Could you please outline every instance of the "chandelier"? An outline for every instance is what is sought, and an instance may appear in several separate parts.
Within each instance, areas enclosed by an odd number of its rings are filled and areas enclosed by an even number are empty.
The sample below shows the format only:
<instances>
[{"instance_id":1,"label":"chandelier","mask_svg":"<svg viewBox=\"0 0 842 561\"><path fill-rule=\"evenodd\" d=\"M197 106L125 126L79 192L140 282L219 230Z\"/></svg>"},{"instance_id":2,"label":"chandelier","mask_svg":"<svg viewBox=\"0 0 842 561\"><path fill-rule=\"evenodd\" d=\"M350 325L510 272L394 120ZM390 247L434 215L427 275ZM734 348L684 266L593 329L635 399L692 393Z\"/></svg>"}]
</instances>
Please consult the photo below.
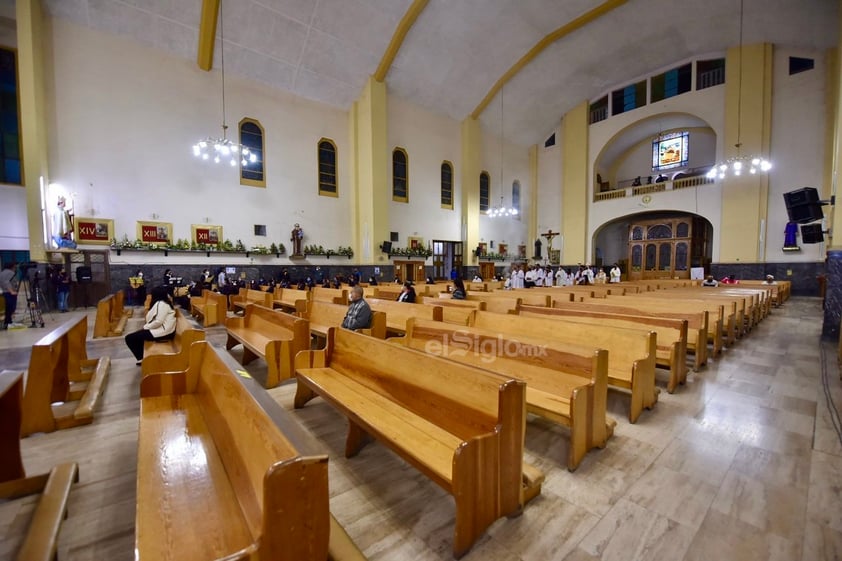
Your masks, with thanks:
<instances>
[{"instance_id":1,"label":"chandelier","mask_svg":"<svg viewBox=\"0 0 842 561\"><path fill-rule=\"evenodd\" d=\"M501 191L500 200L500 205L489 209L486 215L492 218L501 217L510 217L518 215L518 210L513 207L507 207L503 205L504 194L503 196L504 184L503 166L504 158L504 123L503 100L503 88L502 86L500 91L501 119L500 150L501 151L500 168L500 187Z\"/></svg>"},{"instance_id":2,"label":"chandelier","mask_svg":"<svg viewBox=\"0 0 842 561\"><path fill-rule=\"evenodd\" d=\"M239 163L243 166L256 162L257 158L246 146L227 138L226 108L225 101L225 79L223 10L220 3L219 10L221 67L222 93L222 137L207 137L200 140L192 146L193 155L204 161L212 160L215 164L227 160L232 168Z\"/></svg>"},{"instance_id":3,"label":"chandelier","mask_svg":"<svg viewBox=\"0 0 842 561\"><path fill-rule=\"evenodd\" d=\"M741 110L742 100L741 96L742 72L743 32L744 0L740 0L739 35L739 47L738 102L737 129L736 156L728 158L712 167L705 176L712 179L718 178L723 180L727 175L741 176L744 171L753 174L768 172L772 167L771 162L759 155L745 155L741 154L740 130L741 126Z\"/></svg>"}]
</instances>

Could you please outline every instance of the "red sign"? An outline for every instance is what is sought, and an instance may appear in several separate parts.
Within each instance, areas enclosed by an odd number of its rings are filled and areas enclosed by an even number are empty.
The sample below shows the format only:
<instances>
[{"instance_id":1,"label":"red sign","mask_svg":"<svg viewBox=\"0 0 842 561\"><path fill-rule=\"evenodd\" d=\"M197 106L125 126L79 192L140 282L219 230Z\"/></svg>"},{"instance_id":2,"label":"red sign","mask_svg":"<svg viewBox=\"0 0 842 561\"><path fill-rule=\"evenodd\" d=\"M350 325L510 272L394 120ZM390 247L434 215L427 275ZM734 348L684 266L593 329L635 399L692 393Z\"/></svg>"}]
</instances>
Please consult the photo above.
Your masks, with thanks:
<instances>
[{"instance_id":1,"label":"red sign","mask_svg":"<svg viewBox=\"0 0 842 561\"><path fill-rule=\"evenodd\" d=\"M217 228L196 228L195 231L196 243L208 245L219 245L219 234Z\"/></svg>"},{"instance_id":2,"label":"red sign","mask_svg":"<svg viewBox=\"0 0 842 561\"><path fill-rule=\"evenodd\" d=\"M147 225L142 225L141 230L141 241L149 243L165 243L169 241L168 227L163 226Z\"/></svg>"},{"instance_id":3,"label":"red sign","mask_svg":"<svg viewBox=\"0 0 842 561\"><path fill-rule=\"evenodd\" d=\"M108 224L104 222L84 221L80 221L78 224L78 242L82 243L90 241L108 241L109 239Z\"/></svg>"}]
</instances>

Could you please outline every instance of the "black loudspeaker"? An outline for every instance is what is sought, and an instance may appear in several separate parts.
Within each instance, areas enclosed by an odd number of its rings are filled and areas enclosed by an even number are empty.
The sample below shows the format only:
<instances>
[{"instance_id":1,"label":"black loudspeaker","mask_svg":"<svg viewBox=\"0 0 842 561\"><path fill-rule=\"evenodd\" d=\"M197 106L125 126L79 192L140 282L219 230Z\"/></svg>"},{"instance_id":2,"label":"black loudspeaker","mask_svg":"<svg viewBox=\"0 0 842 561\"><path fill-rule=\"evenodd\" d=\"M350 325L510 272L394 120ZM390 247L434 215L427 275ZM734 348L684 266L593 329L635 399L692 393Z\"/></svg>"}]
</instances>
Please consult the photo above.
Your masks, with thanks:
<instances>
[{"instance_id":1,"label":"black loudspeaker","mask_svg":"<svg viewBox=\"0 0 842 561\"><path fill-rule=\"evenodd\" d=\"M785 204L790 222L795 222L801 224L805 224L823 219L823 213L821 208L822 204L819 199L818 192L815 188L806 187L801 189L789 192L784 194Z\"/></svg>"},{"instance_id":2,"label":"black loudspeaker","mask_svg":"<svg viewBox=\"0 0 842 561\"><path fill-rule=\"evenodd\" d=\"M381 245L381 250L385 253L390 253L392 249L392 242L390 241L384 241Z\"/></svg>"},{"instance_id":3,"label":"black loudspeaker","mask_svg":"<svg viewBox=\"0 0 842 561\"><path fill-rule=\"evenodd\" d=\"M801 226L801 232L802 242L805 244L823 243L824 239L822 226L819 222L815 224L806 224Z\"/></svg>"},{"instance_id":4,"label":"black loudspeaker","mask_svg":"<svg viewBox=\"0 0 842 561\"><path fill-rule=\"evenodd\" d=\"M81 266L76 269L76 277L77 283L86 284L92 282L92 272L90 267L85 266Z\"/></svg>"}]
</instances>

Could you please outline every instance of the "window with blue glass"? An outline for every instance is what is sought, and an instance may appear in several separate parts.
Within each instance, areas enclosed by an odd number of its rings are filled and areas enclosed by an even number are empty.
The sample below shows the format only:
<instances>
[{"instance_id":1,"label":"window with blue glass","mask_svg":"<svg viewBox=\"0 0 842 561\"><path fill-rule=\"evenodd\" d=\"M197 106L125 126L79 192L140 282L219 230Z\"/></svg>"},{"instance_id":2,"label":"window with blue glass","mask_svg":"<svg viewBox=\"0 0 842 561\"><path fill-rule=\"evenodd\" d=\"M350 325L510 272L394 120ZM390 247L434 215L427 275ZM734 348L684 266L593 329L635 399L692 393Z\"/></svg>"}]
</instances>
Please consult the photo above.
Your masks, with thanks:
<instances>
[{"instance_id":1,"label":"window with blue glass","mask_svg":"<svg viewBox=\"0 0 842 561\"><path fill-rule=\"evenodd\" d=\"M688 63L680 67L672 69L664 73L651 78L651 101L652 103L691 91L692 68L692 64Z\"/></svg>"},{"instance_id":2,"label":"window with blue glass","mask_svg":"<svg viewBox=\"0 0 842 561\"><path fill-rule=\"evenodd\" d=\"M20 128L18 105L17 63L15 50L0 47L0 183L23 185Z\"/></svg>"},{"instance_id":3,"label":"window with blue glass","mask_svg":"<svg viewBox=\"0 0 842 561\"><path fill-rule=\"evenodd\" d=\"M630 85L612 92L612 115L617 115L646 105L647 80L639 82Z\"/></svg>"},{"instance_id":4,"label":"window with blue glass","mask_svg":"<svg viewBox=\"0 0 842 561\"><path fill-rule=\"evenodd\" d=\"M247 161L246 165L240 165L241 185L246 185L260 187L266 187L264 168L265 163L264 156L264 130L261 124L257 120L248 118L243 118L238 125L239 131L239 140L241 144L249 149L256 157L255 162Z\"/></svg>"}]
</instances>

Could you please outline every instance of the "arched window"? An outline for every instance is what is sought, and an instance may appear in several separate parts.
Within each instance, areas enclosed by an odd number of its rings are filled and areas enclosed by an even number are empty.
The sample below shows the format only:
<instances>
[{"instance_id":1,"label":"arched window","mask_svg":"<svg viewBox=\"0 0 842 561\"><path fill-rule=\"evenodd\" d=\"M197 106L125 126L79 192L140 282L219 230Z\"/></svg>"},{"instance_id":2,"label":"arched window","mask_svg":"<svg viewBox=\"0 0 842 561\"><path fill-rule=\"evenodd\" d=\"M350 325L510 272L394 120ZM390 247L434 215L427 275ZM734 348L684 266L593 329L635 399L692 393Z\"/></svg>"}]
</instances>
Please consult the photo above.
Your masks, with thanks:
<instances>
[{"instance_id":1,"label":"arched window","mask_svg":"<svg viewBox=\"0 0 842 561\"><path fill-rule=\"evenodd\" d=\"M486 171L482 171L479 180L479 207L480 213L487 213L489 209L490 189L490 174Z\"/></svg>"},{"instance_id":2,"label":"arched window","mask_svg":"<svg viewBox=\"0 0 842 561\"><path fill-rule=\"evenodd\" d=\"M448 161L444 161L441 165L441 207L453 210L453 165Z\"/></svg>"},{"instance_id":3,"label":"arched window","mask_svg":"<svg viewBox=\"0 0 842 561\"><path fill-rule=\"evenodd\" d=\"M392 158L393 168L393 201L408 203L408 157L407 152L402 148L398 147L394 149Z\"/></svg>"},{"instance_id":4,"label":"arched window","mask_svg":"<svg viewBox=\"0 0 842 561\"><path fill-rule=\"evenodd\" d=\"M337 166L337 149L335 144L331 139L321 138L318 144L318 166L319 170L318 189L318 194L324 196L338 197Z\"/></svg>"},{"instance_id":5,"label":"arched window","mask_svg":"<svg viewBox=\"0 0 842 561\"><path fill-rule=\"evenodd\" d=\"M519 181L515 180L512 185L512 208L518 212L518 218L521 211L521 186Z\"/></svg>"},{"instance_id":6,"label":"arched window","mask_svg":"<svg viewBox=\"0 0 842 561\"><path fill-rule=\"evenodd\" d=\"M265 188L266 184L265 179L264 140L265 140L263 127L257 120L249 118L243 118L239 123L238 127L239 133L239 142L250 150L255 157L255 161L251 162L249 158L245 158L248 163L245 165L240 164L240 181L241 185L246 185Z\"/></svg>"}]
</instances>

